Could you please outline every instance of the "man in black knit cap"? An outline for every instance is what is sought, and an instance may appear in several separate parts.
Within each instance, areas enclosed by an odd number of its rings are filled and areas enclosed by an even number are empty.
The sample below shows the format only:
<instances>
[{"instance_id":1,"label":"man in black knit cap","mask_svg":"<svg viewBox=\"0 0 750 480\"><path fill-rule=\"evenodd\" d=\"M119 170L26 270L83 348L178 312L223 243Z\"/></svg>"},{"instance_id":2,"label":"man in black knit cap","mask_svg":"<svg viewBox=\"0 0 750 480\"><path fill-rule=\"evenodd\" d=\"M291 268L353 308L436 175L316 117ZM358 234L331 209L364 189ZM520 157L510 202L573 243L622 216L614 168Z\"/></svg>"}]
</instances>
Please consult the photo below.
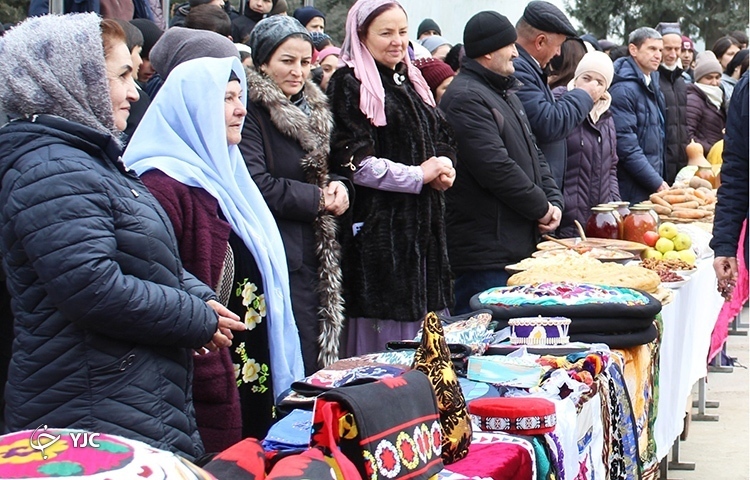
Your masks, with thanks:
<instances>
[{"instance_id":1,"label":"man in black knit cap","mask_svg":"<svg viewBox=\"0 0 750 480\"><path fill-rule=\"evenodd\" d=\"M483 11L468 20L464 32L465 55L459 72L443 96L440 106L454 130L458 145L457 175L453 187L446 192L446 215L449 262L455 274L455 314L469 312L469 299L475 294L492 287L504 286L509 276L504 267L529 256L535 249L541 233L553 232L560 223L563 200L542 153L536 145L524 108L516 94L521 84L513 75L515 70L513 60L517 57L515 29L505 16L493 11Z\"/></svg>"}]
</instances>

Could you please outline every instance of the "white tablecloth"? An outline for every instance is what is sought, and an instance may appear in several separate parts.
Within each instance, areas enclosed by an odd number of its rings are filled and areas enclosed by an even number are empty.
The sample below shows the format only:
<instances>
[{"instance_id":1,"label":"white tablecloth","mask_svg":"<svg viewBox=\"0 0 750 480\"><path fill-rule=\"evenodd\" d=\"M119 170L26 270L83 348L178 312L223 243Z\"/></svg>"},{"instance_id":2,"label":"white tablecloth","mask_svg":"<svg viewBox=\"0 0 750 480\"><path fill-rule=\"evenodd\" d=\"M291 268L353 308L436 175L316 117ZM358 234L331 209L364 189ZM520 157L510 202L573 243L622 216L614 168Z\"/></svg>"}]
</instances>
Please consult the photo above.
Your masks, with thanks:
<instances>
[{"instance_id":1,"label":"white tablecloth","mask_svg":"<svg viewBox=\"0 0 750 480\"><path fill-rule=\"evenodd\" d=\"M685 407L693 385L707 374L707 357L712 331L723 303L723 298L717 292L715 274L713 268L713 256L697 262L697 270L687 284L677 290L674 301L663 308L662 315L664 328L662 342L660 348L660 362L658 410L653 433L659 461L668 454L675 440L682 432Z\"/></svg>"}]
</instances>

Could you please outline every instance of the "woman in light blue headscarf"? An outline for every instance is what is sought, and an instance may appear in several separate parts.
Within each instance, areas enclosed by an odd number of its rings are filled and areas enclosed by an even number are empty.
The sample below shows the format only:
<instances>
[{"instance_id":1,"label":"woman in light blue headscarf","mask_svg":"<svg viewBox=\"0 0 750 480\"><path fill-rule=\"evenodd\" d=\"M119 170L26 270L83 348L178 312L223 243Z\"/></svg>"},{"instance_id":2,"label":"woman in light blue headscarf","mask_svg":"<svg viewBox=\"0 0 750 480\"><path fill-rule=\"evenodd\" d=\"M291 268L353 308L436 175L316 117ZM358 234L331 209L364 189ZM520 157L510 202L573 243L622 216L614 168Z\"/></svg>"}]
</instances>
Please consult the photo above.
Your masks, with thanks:
<instances>
[{"instance_id":1,"label":"woman in light blue headscarf","mask_svg":"<svg viewBox=\"0 0 750 480\"><path fill-rule=\"evenodd\" d=\"M185 267L214 289L222 302L244 319L248 331L235 334L231 350L197 357L196 361L209 363L196 366L195 390L198 425L208 451L216 451L237 439L238 429L232 422L233 402L238 387L242 421L241 437L263 438L272 422L274 399L304 374L299 339L290 302L289 280L283 243L274 219L258 189L248 172L238 148L246 109L246 83L244 70L238 58L200 58L183 63L173 70L133 136L124 158L125 164L137 172L167 212L177 235Z\"/></svg>"}]
</instances>

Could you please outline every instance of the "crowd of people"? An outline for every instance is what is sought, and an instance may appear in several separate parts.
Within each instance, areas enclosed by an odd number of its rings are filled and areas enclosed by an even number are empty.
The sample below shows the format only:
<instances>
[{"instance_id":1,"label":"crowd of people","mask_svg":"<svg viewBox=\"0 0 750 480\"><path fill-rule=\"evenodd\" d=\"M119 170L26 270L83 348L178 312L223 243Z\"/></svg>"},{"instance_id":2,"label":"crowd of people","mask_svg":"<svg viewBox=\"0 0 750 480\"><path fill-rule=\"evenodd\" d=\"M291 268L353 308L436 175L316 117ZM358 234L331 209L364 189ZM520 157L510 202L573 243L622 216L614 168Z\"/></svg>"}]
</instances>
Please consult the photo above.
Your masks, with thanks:
<instances>
[{"instance_id":1,"label":"crowd of people","mask_svg":"<svg viewBox=\"0 0 750 480\"><path fill-rule=\"evenodd\" d=\"M708 153L747 111L747 37L737 33L720 38L710 51L698 52L674 23L634 29L624 47L577 33L563 12L546 1L532 0L515 26L500 12L480 11L467 22L461 44L445 39L436 20L424 19L410 42L407 13L396 0L358 0L348 13L342 45L325 33L325 13L308 6L287 15L285 0L248 0L241 14L220 0L191 0L178 6L166 32L149 19L104 19L93 13L30 17L0 38L0 113L10 121L0 129L0 237L4 286L2 352L5 364L0 366L5 429L15 431L44 424L124 435L195 459L224 449L246 437L263 438L276 418L275 403L293 382L341 358L382 350L388 341L414 338L426 312L466 313L473 294L507 284L506 266L530 256L542 234L573 237L575 220L584 222L592 206L617 200L638 202L670 185L686 162L685 147L692 138ZM732 174L744 160L733 141ZM747 195L734 194L724 204L747 203Z\"/></svg>"}]
</instances>

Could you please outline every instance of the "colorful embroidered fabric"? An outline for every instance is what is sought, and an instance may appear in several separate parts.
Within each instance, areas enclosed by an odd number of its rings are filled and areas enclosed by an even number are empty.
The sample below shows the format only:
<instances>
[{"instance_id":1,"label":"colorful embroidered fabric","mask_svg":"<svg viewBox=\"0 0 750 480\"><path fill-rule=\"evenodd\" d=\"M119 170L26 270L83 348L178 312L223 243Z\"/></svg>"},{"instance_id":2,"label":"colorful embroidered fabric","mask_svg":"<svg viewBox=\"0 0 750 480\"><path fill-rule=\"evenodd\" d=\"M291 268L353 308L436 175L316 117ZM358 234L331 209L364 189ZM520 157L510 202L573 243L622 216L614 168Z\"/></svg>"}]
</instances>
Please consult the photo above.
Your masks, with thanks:
<instances>
[{"instance_id":1,"label":"colorful embroidered fabric","mask_svg":"<svg viewBox=\"0 0 750 480\"><path fill-rule=\"evenodd\" d=\"M605 426L605 441L609 430L609 471L608 478L615 480L640 480L640 473L638 447L636 436L637 429L630 401L622 372L616 362L610 362L607 367L601 387L603 409L607 411L601 417L608 422Z\"/></svg>"},{"instance_id":2,"label":"colorful embroidered fabric","mask_svg":"<svg viewBox=\"0 0 750 480\"><path fill-rule=\"evenodd\" d=\"M574 353L565 357L547 356L543 356L537 362L544 367L548 367L551 369L562 369L566 370L570 378L590 386L593 384L595 377L601 374L608 359L607 355L600 353Z\"/></svg>"},{"instance_id":3,"label":"colorful embroidered fabric","mask_svg":"<svg viewBox=\"0 0 750 480\"><path fill-rule=\"evenodd\" d=\"M415 354L415 360L412 368L425 374L432 384L439 411L442 437L441 454L444 464L448 465L465 457L468 453L472 430L465 399L461 390L458 378L451 359L451 353L445 340L442 323L434 312L430 312L424 317L422 341Z\"/></svg>"},{"instance_id":4,"label":"colorful embroidered fabric","mask_svg":"<svg viewBox=\"0 0 750 480\"><path fill-rule=\"evenodd\" d=\"M646 345L626 349L614 350L619 355L612 357L618 359L619 365L623 372L626 385L630 397L637 429L638 443L638 448L642 472L651 471L658 462L656 455L656 447L653 435L653 430L658 408L658 402L659 350L662 325L660 315L655 323L659 331L659 336L656 341Z\"/></svg>"},{"instance_id":5,"label":"colorful embroidered fabric","mask_svg":"<svg viewBox=\"0 0 750 480\"><path fill-rule=\"evenodd\" d=\"M402 375L406 369L398 366L383 364L354 367L348 370L332 370L327 368L318 371L299 382L295 382L291 387L296 391L304 393L302 387L310 387L322 391L343 386L358 380L367 379L371 379L375 380L383 378L390 378Z\"/></svg>"},{"instance_id":6,"label":"colorful embroidered fabric","mask_svg":"<svg viewBox=\"0 0 750 480\"><path fill-rule=\"evenodd\" d=\"M480 312L467 319L443 325L444 336L447 344L461 344L470 346L474 354L480 355L486 351L494 333L489 327L492 317L491 313ZM413 340L419 342L422 338L422 331L421 329Z\"/></svg>"},{"instance_id":7,"label":"colorful embroidered fabric","mask_svg":"<svg viewBox=\"0 0 750 480\"><path fill-rule=\"evenodd\" d=\"M550 282L510 287L499 287L490 289L480 294L478 298L482 304L491 305L517 306L524 305L580 305L609 303L629 305L646 305L649 301L644 294L636 290L622 287L609 287L596 285L569 283L555 283Z\"/></svg>"},{"instance_id":8,"label":"colorful embroidered fabric","mask_svg":"<svg viewBox=\"0 0 750 480\"><path fill-rule=\"evenodd\" d=\"M557 422L555 404L547 399L533 397L507 397L503 398L489 398L473 400L469 404L469 410L472 421L476 427L485 432L506 432L521 435L542 435L553 431Z\"/></svg>"},{"instance_id":9,"label":"colorful embroidered fabric","mask_svg":"<svg viewBox=\"0 0 750 480\"><path fill-rule=\"evenodd\" d=\"M524 438L508 434L480 432L474 431L472 438L472 443L469 449L469 455L464 459L449 466L438 475L438 480L470 480L485 479L496 480L537 479L536 457L533 446L530 441Z\"/></svg>"},{"instance_id":10,"label":"colorful embroidered fabric","mask_svg":"<svg viewBox=\"0 0 750 480\"><path fill-rule=\"evenodd\" d=\"M357 357L358 358L371 361L377 363L395 365L402 365L410 368L414 360L415 350L407 350L389 351L378 353L368 354Z\"/></svg>"},{"instance_id":11,"label":"colorful embroidered fabric","mask_svg":"<svg viewBox=\"0 0 750 480\"><path fill-rule=\"evenodd\" d=\"M333 456L346 478L389 479L409 478L415 480L425 480L438 473L443 467L441 456L442 435L437 405L430 381L423 373L413 370L399 377L383 379L373 383L347 386L331 390L318 397L315 404L311 446L323 449L324 454Z\"/></svg>"},{"instance_id":12,"label":"colorful embroidered fabric","mask_svg":"<svg viewBox=\"0 0 750 480\"><path fill-rule=\"evenodd\" d=\"M191 480L214 480L213 476L173 453L156 449L144 443L113 435L101 434L91 437L91 433L78 430L42 428L35 430L28 430L0 436L0 478L5 480L26 479L66 478L72 480L131 480L135 478L150 480L166 480L176 478ZM92 440L96 446L92 446L88 440Z\"/></svg>"}]
</instances>

